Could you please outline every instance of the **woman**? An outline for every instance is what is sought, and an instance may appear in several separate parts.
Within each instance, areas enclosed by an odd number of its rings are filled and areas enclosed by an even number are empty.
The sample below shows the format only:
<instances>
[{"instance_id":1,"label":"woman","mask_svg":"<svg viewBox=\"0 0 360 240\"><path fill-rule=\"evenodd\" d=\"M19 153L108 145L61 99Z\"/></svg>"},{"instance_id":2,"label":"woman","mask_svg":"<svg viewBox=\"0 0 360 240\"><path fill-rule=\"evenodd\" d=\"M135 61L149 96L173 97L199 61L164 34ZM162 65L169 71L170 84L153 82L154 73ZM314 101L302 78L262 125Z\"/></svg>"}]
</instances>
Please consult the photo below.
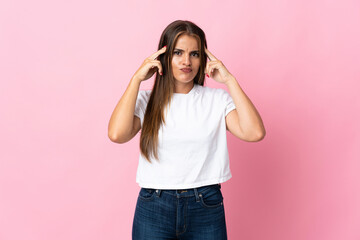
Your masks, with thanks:
<instances>
[{"instance_id":1,"label":"woman","mask_svg":"<svg viewBox=\"0 0 360 240\"><path fill-rule=\"evenodd\" d=\"M168 25L163 32L156 52L146 59L133 76L126 90L116 107L110 119L108 133L111 140L117 143L124 143L130 140L142 129L140 140L140 154L136 180L141 188L139 193L133 221L132 235L133 239L192 239L221 240L227 238L223 198L220 184L231 178L226 138L226 129L243 141L260 141L266 134L261 118L253 104L240 87L235 78L215 56L208 51L204 32L192 22L177 20ZM226 85L230 93L222 89L204 87L205 74L216 81ZM152 90L139 91L140 84L151 77L156 71L156 77Z\"/></svg>"}]
</instances>

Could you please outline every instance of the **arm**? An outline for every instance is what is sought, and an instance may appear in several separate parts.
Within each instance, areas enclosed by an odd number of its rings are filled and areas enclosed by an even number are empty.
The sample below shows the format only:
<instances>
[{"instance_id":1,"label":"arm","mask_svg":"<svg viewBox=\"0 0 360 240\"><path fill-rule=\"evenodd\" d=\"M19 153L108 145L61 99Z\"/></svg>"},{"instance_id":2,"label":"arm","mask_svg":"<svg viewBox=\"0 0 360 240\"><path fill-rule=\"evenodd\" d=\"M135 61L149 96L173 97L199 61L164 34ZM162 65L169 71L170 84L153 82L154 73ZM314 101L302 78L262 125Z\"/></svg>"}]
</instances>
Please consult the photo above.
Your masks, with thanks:
<instances>
[{"instance_id":1,"label":"arm","mask_svg":"<svg viewBox=\"0 0 360 240\"><path fill-rule=\"evenodd\" d=\"M255 107L245 93L241 88L237 81L234 77L230 77L225 83L233 100L236 107L235 111L231 111L226 117L226 122L227 128L232 134L241 139L247 141L259 141L264 138L266 133L261 117Z\"/></svg>"},{"instance_id":2,"label":"arm","mask_svg":"<svg viewBox=\"0 0 360 240\"><path fill-rule=\"evenodd\" d=\"M263 139L266 133L262 120L260 116L255 107L250 100L243 91L233 75L227 70L223 63L219 60L206 48L205 51L210 60L207 64L206 69L207 76L212 78L217 82L225 84L229 90L231 96L233 100L236 107L236 110L231 111L226 117L226 123L227 129L235 136L243 140L248 141L259 141Z\"/></svg>"},{"instance_id":3,"label":"arm","mask_svg":"<svg viewBox=\"0 0 360 240\"><path fill-rule=\"evenodd\" d=\"M130 140L137 134L141 127L140 119L136 116L134 114L137 97L139 90L141 82L150 78L157 70L162 75L162 67L160 61L156 58L167 50L165 46L144 60L143 64L140 67L135 73L130 82L125 92L116 106L111 116L108 127L108 136L111 141L118 143L124 143Z\"/></svg>"},{"instance_id":4,"label":"arm","mask_svg":"<svg viewBox=\"0 0 360 240\"><path fill-rule=\"evenodd\" d=\"M141 127L140 123L140 119L134 115L136 101L141 81L136 78L132 78L125 92L119 101L114 110L111 116L108 126L108 136L111 141L118 143L125 143L131 139L137 134Z\"/></svg>"}]
</instances>

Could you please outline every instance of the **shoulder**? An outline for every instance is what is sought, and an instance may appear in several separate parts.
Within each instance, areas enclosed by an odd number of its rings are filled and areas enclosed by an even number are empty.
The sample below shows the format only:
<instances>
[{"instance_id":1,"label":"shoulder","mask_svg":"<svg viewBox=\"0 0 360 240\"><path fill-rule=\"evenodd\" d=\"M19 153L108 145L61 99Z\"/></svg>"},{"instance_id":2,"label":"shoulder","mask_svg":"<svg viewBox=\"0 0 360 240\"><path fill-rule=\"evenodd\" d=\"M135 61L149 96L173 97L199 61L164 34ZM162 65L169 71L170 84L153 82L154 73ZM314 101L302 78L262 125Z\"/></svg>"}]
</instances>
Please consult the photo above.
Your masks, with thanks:
<instances>
[{"instance_id":1,"label":"shoulder","mask_svg":"<svg viewBox=\"0 0 360 240\"><path fill-rule=\"evenodd\" d=\"M199 91L200 89L201 93L207 96L222 98L227 96L228 94L229 93L225 90L221 88L215 88L204 86L199 86Z\"/></svg>"},{"instance_id":2,"label":"shoulder","mask_svg":"<svg viewBox=\"0 0 360 240\"><path fill-rule=\"evenodd\" d=\"M139 90L136 101L136 106L140 107L141 109L145 109L146 105L147 106L149 99L151 95L151 91L153 90Z\"/></svg>"},{"instance_id":3,"label":"shoulder","mask_svg":"<svg viewBox=\"0 0 360 240\"><path fill-rule=\"evenodd\" d=\"M139 90L138 95L138 99L141 100L148 100L151 94L151 91L153 90Z\"/></svg>"}]
</instances>

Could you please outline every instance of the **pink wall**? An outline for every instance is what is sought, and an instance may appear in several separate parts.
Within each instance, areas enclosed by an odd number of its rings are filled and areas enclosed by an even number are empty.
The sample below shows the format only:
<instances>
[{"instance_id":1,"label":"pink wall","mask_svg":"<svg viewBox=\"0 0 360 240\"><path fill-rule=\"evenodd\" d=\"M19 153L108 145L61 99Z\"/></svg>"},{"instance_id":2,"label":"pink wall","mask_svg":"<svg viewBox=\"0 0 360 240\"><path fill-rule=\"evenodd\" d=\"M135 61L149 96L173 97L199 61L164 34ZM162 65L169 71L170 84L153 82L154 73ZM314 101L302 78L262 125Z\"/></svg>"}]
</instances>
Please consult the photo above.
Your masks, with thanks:
<instances>
[{"instance_id":1,"label":"pink wall","mask_svg":"<svg viewBox=\"0 0 360 240\"><path fill-rule=\"evenodd\" d=\"M116 1L39 1L12 0L0 2L0 107L1 111L0 192L0 240L66 240L130 239L132 220L139 188L135 181L138 156L139 135L129 143L120 145L111 142L107 136L107 126L111 113L133 74L145 58L155 52L162 30L175 19L185 19L193 21L205 31L210 51L225 64L261 113L267 132L265 139L258 143L248 143L228 135L232 179L223 184L229 239L268 240L360 240L360 134L359 130L360 27L360 1L309 1L166 1L162 0L122 2ZM153 84L151 79L142 85L142 89L150 88ZM208 79L208 86L226 88Z\"/></svg>"}]
</instances>

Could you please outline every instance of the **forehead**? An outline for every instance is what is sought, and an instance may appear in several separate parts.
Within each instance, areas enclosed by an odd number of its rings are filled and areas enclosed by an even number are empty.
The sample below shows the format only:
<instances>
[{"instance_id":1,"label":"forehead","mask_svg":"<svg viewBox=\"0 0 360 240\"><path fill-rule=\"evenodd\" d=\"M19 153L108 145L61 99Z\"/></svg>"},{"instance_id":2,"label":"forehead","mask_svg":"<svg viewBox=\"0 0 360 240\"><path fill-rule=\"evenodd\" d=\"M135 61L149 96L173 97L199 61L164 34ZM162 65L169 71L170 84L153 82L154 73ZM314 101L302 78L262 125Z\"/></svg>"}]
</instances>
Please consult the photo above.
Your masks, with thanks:
<instances>
[{"instance_id":1,"label":"forehead","mask_svg":"<svg viewBox=\"0 0 360 240\"><path fill-rule=\"evenodd\" d=\"M180 36L179 37L175 45L175 48L179 48L185 50L197 50L198 48L198 43L197 38L185 34Z\"/></svg>"}]
</instances>

